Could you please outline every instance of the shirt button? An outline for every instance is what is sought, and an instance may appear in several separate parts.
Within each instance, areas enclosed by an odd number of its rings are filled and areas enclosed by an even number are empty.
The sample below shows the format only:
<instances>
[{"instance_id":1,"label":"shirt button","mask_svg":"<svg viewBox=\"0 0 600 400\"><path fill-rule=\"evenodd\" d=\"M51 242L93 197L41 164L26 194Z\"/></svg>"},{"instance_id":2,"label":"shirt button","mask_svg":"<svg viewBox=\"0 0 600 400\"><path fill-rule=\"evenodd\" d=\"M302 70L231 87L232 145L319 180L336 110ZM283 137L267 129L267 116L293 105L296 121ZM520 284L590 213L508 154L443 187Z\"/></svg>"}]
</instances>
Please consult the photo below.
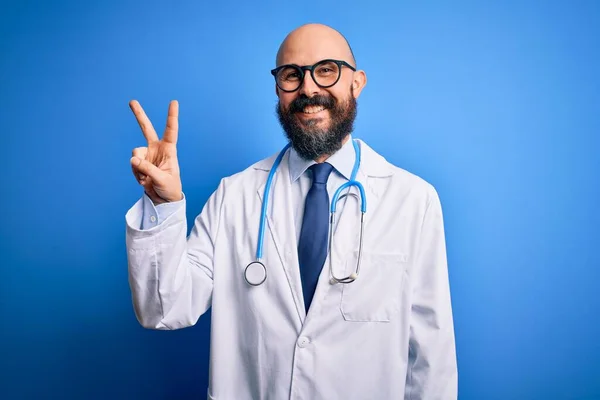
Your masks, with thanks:
<instances>
[{"instance_id":1,"label":"shirt button","mask_svg":"<svg viewBox=\"0 0 600 400\"><path fill-rule=\"evenodd\" d=\"M310 339L306 337L303 336L298 339L297 343L300 348L304 348L308 346L310 343Z\"/></svg>"},{"instance_id":2,"label":"shirt button","mask_svg":"<svg viewBox=\"0 0 600 400\"><path fill-rule=\"evenodd\" d=\"M153 214L150 218L151 223L152 222L156 222L156 218Z\"/></svg>"}]
</instances>

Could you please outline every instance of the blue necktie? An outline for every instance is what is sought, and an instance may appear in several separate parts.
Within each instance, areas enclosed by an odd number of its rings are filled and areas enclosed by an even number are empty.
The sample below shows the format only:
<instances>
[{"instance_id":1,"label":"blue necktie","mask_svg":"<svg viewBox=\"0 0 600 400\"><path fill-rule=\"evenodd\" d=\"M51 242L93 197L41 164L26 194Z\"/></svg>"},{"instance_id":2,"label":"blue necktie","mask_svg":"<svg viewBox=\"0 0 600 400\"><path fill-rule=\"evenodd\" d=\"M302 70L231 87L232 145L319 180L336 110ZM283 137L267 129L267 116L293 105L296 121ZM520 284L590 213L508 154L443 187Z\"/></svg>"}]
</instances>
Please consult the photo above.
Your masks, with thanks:
<instances>
[{"instance_id":1,"label":"blue necktie","mask_svg":"<svg viewBox=\"0 0 600 400\"><path fill-rule=\"evenodd\" d=\"M305 307L307 313L312 300L320 273L327 255L329 222L329 197L326 184L333 167L330 163L319 163L311 166L313 177L313 183L306 197L304 213L298 249L299 261Z\"/></svg>"}]
</instances>

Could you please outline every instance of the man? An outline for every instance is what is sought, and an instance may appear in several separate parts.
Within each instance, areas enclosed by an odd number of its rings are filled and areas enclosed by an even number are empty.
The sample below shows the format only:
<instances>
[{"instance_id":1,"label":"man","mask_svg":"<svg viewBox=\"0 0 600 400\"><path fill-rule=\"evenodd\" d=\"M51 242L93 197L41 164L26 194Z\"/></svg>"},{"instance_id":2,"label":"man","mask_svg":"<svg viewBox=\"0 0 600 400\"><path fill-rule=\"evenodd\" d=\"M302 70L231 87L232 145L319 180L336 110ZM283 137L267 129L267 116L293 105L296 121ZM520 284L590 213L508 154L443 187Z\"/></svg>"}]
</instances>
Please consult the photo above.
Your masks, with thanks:
<instances>
[{"instance_id":1,"label":"man","mask_svg":"<svg viewBox=\"0 0 600 400\"><path fill-rule=\"evenodd\" d=\"M196 219L191 233L187 238L186 211L176 154L178 104L170 103L166 130L161 141L137 101L130 103L149 145L133 150L132 169L145 194L127 214L127 242L130 282L136 316L144 327L155 329L176 329L194 325L203 313L212 306L212 324L209 399L454 399L457 395L457 369L441 207L435 189L423 180L391 164L364 143L351 138L357 98L367 83L365 72L357 69L352 52L343 35L325 25L309 24L288 34L278 51L274 74L278 116L291 145L275 166L275 156L262 160L242 172L223 179ZM336 190L355 174L363 189L367 209L361 226L361 190L354 186L342 191L330 233L329 210ZM261 217L262 204L266 204L264 226Z\"/></svg>"}]
</instances>

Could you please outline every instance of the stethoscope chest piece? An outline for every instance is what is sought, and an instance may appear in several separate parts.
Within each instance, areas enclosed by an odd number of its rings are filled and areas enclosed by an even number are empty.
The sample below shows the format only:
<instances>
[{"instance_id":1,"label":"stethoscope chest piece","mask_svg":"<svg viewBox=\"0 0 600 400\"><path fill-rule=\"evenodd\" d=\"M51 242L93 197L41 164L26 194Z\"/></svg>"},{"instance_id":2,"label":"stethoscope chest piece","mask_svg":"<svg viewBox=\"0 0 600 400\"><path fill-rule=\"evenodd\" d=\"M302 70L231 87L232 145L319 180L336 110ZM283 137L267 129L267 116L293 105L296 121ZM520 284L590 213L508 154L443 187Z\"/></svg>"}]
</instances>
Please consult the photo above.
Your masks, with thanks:
<instances>
[{"instance_id":1,"label":"stethoscope chest piece","mask_svg":"<svg viewBox=\"0 0 600 400\"><path fill-rule=\"evenodd\" d=\"M244 274L245 279L247 283L253 286L258 286L262 284L266 280L267 276L266 267L262 262L258 261L254 261L249 264L246 268Z\"/></svg>"}]
</instances>

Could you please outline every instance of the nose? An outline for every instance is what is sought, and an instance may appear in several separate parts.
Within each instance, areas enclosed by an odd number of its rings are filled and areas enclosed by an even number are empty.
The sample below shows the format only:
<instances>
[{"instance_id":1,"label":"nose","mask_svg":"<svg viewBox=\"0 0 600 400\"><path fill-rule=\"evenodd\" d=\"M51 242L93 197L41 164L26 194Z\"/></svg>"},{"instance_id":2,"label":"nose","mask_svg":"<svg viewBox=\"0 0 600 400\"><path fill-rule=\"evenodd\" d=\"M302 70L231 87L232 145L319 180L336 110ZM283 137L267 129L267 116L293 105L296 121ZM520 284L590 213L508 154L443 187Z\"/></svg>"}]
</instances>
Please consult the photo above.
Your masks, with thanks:
<instances>
[{"instance_id":1,"label":"nose","mask_svg":"<svg viewBox=\"0 0 600 400\"><path fill-rule=\"evenodd\" d=\"M320 88L315 82L312 77L311 73L309 71L305 71L304 79L298 91L299 95L304 95L308 97L312 97L320 92Z\"/></svg>"}]
</instances>

